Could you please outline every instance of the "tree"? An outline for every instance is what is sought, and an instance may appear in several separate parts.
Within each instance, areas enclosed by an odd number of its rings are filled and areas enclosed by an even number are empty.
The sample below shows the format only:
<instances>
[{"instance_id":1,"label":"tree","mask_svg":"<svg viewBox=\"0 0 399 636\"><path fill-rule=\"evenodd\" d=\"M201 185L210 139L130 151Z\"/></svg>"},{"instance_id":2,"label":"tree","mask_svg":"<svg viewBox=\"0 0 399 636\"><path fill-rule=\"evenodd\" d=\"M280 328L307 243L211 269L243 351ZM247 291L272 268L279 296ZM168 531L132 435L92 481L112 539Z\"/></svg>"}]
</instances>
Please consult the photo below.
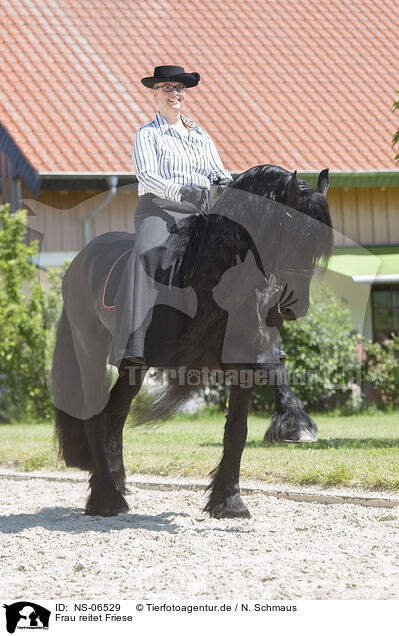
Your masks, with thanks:
<instances>
[{"instance_id":1,"label":"tree","mask_svg":"<svg viewBox=\"0 0 399 636\"><path fill-rule=\"evenodd\" d=\"M60 283L55 283L56 291L54 285L43 295L36 267L31 261L38 251L37 242L26 244L27 224L27 210L21 210L11 213L8 205L0 206L0 409L2 416L8 419L19 419L23 417L46 419L51 418L52 408L46 381L46 360L47 332L44 311L44 299L54 323Z\"/></svg>"}]
</instances>

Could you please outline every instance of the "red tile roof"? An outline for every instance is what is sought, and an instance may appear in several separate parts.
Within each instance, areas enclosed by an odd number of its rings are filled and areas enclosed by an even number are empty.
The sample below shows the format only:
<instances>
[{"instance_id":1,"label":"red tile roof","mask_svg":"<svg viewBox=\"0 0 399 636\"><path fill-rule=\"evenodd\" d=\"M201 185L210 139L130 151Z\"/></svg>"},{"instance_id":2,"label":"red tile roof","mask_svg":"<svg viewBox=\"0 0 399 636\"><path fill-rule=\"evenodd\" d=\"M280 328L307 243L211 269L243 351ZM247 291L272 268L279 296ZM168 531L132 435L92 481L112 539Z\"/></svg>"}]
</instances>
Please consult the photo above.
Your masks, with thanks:
<instances>
[{"instance_id":1,"label":"red tile roof","mask_svg":"<svg viewBox=\"0 0 399 636\"><path fill-rule=\"evenodd\" d=\"M40 172L131 173L130 152L135 130L155 115L151 91L141 85L140 78L151 74L155 64L180 64L201 74L201 83L187 94L185 113L206 129L213 137L227 168L236 173L258 163L273 163L302 171L316 171L327 166L333 171L395 171L391 141L399 120L391 111L399 80L399 50L398 43L399 5L396 0L316 0L236 1L212 0L169 2L165 0L26 0L1 0L0 35L1 82L0 87L0 123L32 167Z\"/></svg>"}]
</instances>

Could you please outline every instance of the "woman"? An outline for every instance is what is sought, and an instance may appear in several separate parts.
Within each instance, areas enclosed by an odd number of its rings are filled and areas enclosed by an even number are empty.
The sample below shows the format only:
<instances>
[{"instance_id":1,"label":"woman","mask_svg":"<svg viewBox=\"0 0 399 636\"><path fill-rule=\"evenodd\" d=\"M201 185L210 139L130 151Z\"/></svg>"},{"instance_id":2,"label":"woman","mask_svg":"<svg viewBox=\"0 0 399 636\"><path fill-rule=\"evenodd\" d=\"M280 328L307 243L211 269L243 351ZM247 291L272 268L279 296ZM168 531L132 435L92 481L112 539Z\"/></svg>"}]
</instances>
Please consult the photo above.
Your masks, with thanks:
<instances>
[{"instance_id":1,"label":"woman","mask_svg":"<svg viewBox=\"0 0 399 636\"><path fill-rule=\"evenodd\" d=\"M200 79L199 73L186 73L182 66L157 66L152 77L142 78L142 84L153 91L153 95L158 111L153 121L141 127L136 134L132 151L132 161L138 181L138 192L140 199L135 213L136 247L131 258L131 266L125 268L125 275L120 288L120 309L116 315L118 337L114 343L111 359L118 362L123 357L140 364L161 364L163 360L144 360L144 348L146 331L151 321L154 305L160 303L172 305L183 314L192 315L195 304L194 298L174 285L176 273L181 265L174 255L171 229L188 215L208 209L211 184L228 185L232 179L230 174L224 167L211 137L200 127L181 113L185 101L186 89L196 86ZM182 325L168 325L169 338L178 338ZM159 284L154 286L154 278L159 282L159 271L163 272L162 281L168 298L162 297Z\"/></svg>"},{"instance_id":2,"label":"woman","mask_svg":"<svg viewBox=\"0 0 399 636\"><path fill-rule=\"evenodd\" d=\"M159 66L154 69L154 75L141 80L143 85L153 90L153 96L158 109L155 119L142 127L137 131L132 152L132 159L139 185L138 191L139 197L149 193L158 197L177 202L189 201L197 206L203 204L212 183L217 182L226 185L232 180L230 173L225 170L211 137L202 128L180 113L185 102L186 89L196 86L200 79L199 73L185 73L184 68L177 66Z\"/></svg>"}]
</instances>

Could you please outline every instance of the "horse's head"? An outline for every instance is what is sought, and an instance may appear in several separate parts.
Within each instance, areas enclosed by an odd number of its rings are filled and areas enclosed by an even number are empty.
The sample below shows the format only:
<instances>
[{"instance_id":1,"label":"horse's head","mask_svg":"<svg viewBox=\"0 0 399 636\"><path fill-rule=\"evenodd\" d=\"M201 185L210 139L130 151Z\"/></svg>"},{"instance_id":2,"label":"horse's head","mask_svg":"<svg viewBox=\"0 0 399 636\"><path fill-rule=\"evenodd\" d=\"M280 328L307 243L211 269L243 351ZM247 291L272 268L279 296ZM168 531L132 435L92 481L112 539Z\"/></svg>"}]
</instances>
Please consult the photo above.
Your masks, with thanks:
<instances>
[{"instance_id":1,"label":"horse's head","mask_svg":"<svg viewBox=\"0 0 399 636\"><path fill-rule=\"evenodd\" d=\"M266 322L270 326L280 327L283 320L294 320L306 314L309 307L309 288L316 264L326 265L332 252L333 241L331 220L326 195L329 185L328 170L324 170L319 174L316 189L312 189L305 181L298 179L296 174L274 165L263 165L254 167L240 175L230 187L257 195L257 199L261 201L265 197L275 203L253 206L257 216L264 214L262 230L252 234L256 247L263 241L262 252L266 255L261 259L265 270L272 268L280 288L279 300L270 311ZM273 264L271 265L271 255L273 255Z\"/></svg>"}]
</instances>

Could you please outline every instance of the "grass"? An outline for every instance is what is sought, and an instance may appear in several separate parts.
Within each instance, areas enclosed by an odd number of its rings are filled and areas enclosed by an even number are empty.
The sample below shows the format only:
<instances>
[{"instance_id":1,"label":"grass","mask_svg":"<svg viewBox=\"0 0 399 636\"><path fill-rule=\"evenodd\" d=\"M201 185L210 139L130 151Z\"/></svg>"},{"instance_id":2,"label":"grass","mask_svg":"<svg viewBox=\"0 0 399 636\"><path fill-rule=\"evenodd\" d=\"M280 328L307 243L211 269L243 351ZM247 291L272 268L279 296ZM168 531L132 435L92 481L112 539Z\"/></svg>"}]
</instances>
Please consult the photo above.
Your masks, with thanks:
<instances>
[{"instance_id":1,"label":"grass","mask_svg":"<svg viewBox=\"0 0 399 636\"><path fill-rule=\"evenodd\" d=\"M269 422L268 418L255 416L250 417L248 441L243 456L241 472L242 477L273 482L284 482L298 484L316 484L324 486L352 486L377 489L394 490L399 489L399 414L373 414L346 417L320 414L315 416L319 429L319 439L318 443L293 445L286 444L268 445L262 442L263 435ZM148 429L125 430L124 447L125 464L128 472L193 477L206 477L211 469L217 464L222 452L224 418L222 414L198 417L180 415L160 428ZM53 443L53 430L51 425L44 423L0 425L0 464L26 471L45 469L64 469L64 464L58 459Z\"/></svg>"}]
</instances>

